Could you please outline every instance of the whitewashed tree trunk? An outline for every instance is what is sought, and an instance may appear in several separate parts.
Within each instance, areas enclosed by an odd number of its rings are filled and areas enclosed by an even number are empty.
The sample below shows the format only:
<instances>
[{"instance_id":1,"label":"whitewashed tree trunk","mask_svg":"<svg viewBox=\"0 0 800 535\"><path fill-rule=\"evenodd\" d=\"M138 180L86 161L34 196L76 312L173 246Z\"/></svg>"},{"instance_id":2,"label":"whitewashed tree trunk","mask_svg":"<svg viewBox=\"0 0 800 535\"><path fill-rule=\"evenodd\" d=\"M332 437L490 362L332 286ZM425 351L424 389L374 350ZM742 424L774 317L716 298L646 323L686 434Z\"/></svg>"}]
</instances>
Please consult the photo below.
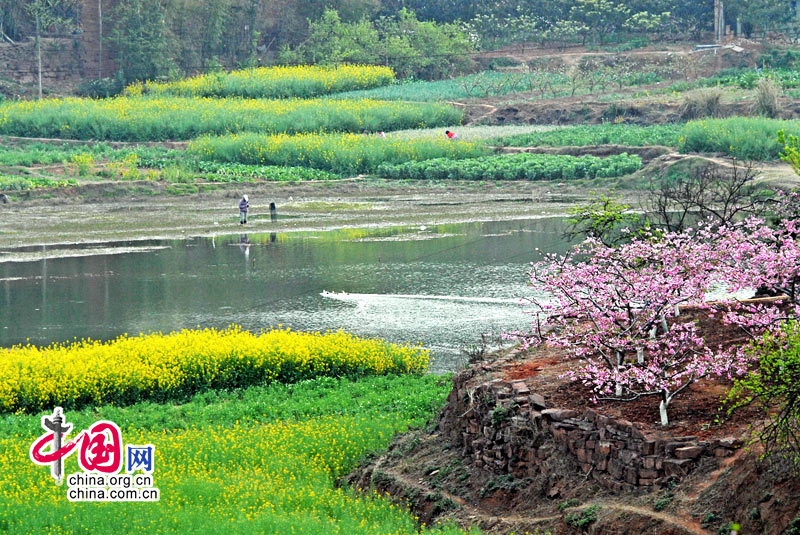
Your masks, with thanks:
<instances>
[{"instance_id":1,"label":"whitewashed tree trunk","mask_svg":"<svg viewBox=\"0 0 800 535\"><path fill-rule=\"evenodd\" d=\"M615 386L615 396L619 397L622 396L623 391L622 386L619 382L618 380ZM620 352L616 352L616 358L617 366L618 370L621 366L623 361L622 355Z\"/></svg>"},{"instance_id":2,"label":"whitewashed tree trunk","mask_svg":"<svg viewBox=\"0 0 800 535\"><path fill-rule=\"evenodd\" d=\"M662 426L666 426L669 424L668 413L668 408L670 403L672 399L672 396L665 392L663 392L661 401L659 407L659 411L661 423Z\"/></svg>"},{"instance_id":3,"label":"whitewashed tree trunk","mask_svg":"<svg viewBox=\"0 0 800 535\"><path fill-rule=\"evenodd\" d=\"M644 363L644 352L643 348L639 347L641 348L637 348L637 361L640 365Z\"/></svg>"}]
</instances>

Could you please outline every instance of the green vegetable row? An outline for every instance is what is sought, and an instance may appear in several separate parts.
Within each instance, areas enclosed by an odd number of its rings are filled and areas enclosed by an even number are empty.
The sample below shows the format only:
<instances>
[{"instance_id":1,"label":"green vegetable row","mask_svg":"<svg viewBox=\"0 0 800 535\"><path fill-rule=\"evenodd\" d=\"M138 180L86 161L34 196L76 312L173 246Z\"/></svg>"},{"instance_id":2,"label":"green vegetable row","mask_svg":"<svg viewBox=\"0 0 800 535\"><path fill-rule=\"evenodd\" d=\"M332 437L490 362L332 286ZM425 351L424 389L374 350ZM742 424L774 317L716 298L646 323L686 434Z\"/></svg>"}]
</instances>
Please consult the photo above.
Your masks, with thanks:
<instances>
[{"instance_id":1,"label":"green vegetable row","mask_svg":"<svg viewBox=\"0 0 800 535\"><path fill-rule=\"evenodd\" d=\"M418 162L409 162L397 165L384 164L378 167L377 174L385 178L402 179L511 180L569 180L574 179L624 176L637 170L643 165L640 157L625 153L605 158L590 156L579 156L520 153L521 154L492 156L458 160L439 158Z\"/></svg>"}]
</instances>

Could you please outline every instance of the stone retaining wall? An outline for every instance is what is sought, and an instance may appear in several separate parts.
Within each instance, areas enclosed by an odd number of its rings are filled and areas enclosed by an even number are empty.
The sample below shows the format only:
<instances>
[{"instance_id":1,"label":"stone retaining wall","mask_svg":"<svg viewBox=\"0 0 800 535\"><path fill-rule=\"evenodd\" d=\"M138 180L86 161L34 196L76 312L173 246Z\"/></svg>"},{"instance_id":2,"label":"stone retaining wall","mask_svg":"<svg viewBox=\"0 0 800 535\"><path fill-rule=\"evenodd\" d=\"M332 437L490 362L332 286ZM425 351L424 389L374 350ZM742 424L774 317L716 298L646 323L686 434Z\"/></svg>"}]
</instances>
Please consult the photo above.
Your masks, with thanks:
<instances>
[{"instance_id":1,"label":"stone retaining wall","mask_svg":"<svg viewBox=\"0 0 800 535\"><path fill-rule=\"evenodd\" d=\"M618 492L661 484L684 477L704 458L720 458L730 456L743 444L737 439L700 440L691 436L647 436L634 423L605 416L592 409L587 409L581 414L572 410L549 406L543 396L531 391L524 381L506 381L497 379L475 384L476 369L470 369L457 376L440 424L440 429L463 448L464 455L471 456L476 465L498 473L526 477L539 472L542 461L550 455L553 445L574 455L583 471L605 486Z\"/></svg>"}]
</instances>

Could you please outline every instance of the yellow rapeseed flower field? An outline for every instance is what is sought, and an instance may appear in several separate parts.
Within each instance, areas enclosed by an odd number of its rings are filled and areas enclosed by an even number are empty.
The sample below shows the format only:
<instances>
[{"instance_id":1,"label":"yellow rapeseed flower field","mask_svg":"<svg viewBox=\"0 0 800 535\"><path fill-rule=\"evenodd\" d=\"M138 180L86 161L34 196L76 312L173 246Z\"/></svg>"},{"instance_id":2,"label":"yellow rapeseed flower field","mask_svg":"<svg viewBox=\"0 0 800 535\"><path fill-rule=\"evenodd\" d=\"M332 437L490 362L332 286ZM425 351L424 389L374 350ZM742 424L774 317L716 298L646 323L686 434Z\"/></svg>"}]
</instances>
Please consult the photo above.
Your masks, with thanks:
<instances>
[{"instance_id":1,"label":"yellow rapeseed flower field","mask_svg":"<svg viewBox=\"0 0 800 535\"><path fill-rule=\"evenodd\" d=\"M374 88L390 84L394 79L395 75L391 68L383 66L363 65L318 66L313 65L251 68L229 72L217 72L199 75L181 80L168 82L141 82L128 87L123 94L130 96L146 94L211 97L223 97L236 96L252 98L279 98L296 97L305 98L345 91Z\"/></svg>"},{"instance_id":2,"label":"yellow rapeseed flower field","mask_svg":"<svg viewBox=\"0 0 800 535\"><path fill-rule=\"evenodd\" d=\"M480 156L490 151L486 146L477 143L448 140L445 135L414 138L410 139L390 134L385 137L347 133L309 133L294 135L279 134L274 135L246 133L218 137L204 136L190 143L188 150L202 159L263 165L303 166L343 173L364 173L373 171L382 163L394 164L443 157L456 159Z\"/></svg>"},{"instance_id":3,"label":"yellow rapeseed flower field","mask_svg":"<svg viewBox=\"0 0 800 535\"><path fill-rule=\"evenodd\" d=\"M151 141L191 139L203 134L224 134L240 132L293 133L327 131L375 131L457 124L464 112L448 105L435 103L418 103L364 99L337 100L321 99L261 99L164 96L141 96L137 97L119 97L99 100L83 98L56 98L37 101L14 101L0 104L0 134L83 139L130 141Z\"/></svg>"},{"instance_id":4,"label":"yellow rapeseed flower field","mask_svg":"<svg viewBox=\"0 0 800 535\"><path fill-rule=\"evenodd\" d=\"M359 338L344 332L324 333L303 333L280 329L254 334L233 326L225 330L207 329L185 330L168 334L155 333L131 337L123 336L106 343L87 340L44 347L25 345L0 350L0 412L33 411L58 405L69 408L108 403L127 404L142 400L162 400L185 396L208 388L235 387L274 381L294 381L318 376L369 375L392 373L422 373L428 368L430 353L422 348Z\"/></svg>"}]
</instances>

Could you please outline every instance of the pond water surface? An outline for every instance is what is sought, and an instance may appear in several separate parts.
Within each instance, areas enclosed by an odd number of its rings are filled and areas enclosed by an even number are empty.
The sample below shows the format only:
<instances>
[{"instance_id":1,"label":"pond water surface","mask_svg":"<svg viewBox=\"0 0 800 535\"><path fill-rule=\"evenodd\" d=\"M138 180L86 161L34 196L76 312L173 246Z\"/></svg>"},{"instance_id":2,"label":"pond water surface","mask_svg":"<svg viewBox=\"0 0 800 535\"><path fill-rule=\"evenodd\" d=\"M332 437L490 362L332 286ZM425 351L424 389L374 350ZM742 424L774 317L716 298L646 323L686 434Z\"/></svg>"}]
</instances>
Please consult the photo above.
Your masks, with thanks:
<instances>
[{"instance_id":1,"label":"pond water surface","mask_svg":"<svg viewBox=\"0 0 800 535\"><path fill-rule=\"evenodd\" d=\"M526 278L529 262L538 258L535 249L551 252L566 251L562 219L534 219L509 221L374 229L349 229L310 233L256 234L184 240L126 242L87 246L33 247L0 251L0 347L29 341L40 344L86 337L105 340L123 334L197 327L225 327L233 322L254 331L280 325L297 330L346 330L365 337L380 337L393 342L420 343L435 353L434 371L454 370L464 362L464 350L479 343L483 334L495 346L501 332L525 328L529 320L519 299L532 294Z\"/></svg>"}]
</instances>

